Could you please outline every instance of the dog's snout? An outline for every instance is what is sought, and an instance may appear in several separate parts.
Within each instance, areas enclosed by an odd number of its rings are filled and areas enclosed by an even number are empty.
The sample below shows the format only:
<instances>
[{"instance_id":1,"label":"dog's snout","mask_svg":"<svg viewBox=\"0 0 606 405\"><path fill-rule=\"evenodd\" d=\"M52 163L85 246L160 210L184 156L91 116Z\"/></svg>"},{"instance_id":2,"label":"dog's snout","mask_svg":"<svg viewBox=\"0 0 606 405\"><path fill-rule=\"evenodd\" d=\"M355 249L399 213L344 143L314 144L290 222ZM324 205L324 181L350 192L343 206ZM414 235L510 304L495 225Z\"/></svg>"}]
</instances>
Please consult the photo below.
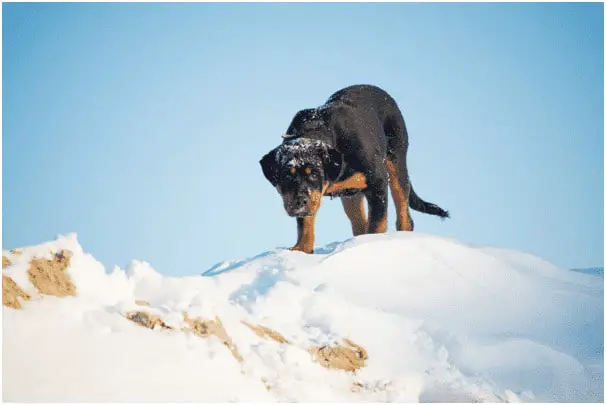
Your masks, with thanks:
<instances>
[{"instance_id":1,"label":"dog's snout","mask_svg":"<svg viewBox=\"0 0 606 405\"><path fill-rule=\"evenodd\" d=\"M307 195L300 195L295 198L295 206L298 208L302 208L306 206L308 202L309 198Z\"/></svg>"},{"instance_id":2,"label":"dog's snout","mask_svg":"<svg viewBox=\"0 0 606 405\"><path fill-rule=\"evenodd\" d=\"M290 198L284 198L284 205L287 212L290 216L303 216L308 215L307 210L308 212L309 195L304 193L298 193L290 196Z\"/></svg>"}]
</instances>

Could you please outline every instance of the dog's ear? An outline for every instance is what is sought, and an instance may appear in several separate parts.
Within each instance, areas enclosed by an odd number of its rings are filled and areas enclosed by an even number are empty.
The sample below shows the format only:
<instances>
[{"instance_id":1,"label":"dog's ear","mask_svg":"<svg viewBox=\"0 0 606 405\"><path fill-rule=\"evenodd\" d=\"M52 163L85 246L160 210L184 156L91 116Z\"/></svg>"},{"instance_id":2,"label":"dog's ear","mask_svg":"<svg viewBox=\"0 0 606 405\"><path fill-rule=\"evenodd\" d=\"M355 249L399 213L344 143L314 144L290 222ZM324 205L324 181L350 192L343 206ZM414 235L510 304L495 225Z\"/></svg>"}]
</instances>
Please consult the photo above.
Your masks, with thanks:
<instances>
[{"instance_id":1,"label":"dog's ear","mask_svg":"<svg viewBox=\"0 0 606 405\"><path fill-rule=\"evenodd\" d=\"M329 181L336 181L340 174L343 164L343 159L342 154L333 148L328 148L325 153L324 166L326 177Z\"/></svg>"},{"instance_id":2,"label":"dog's ear","mask_svg":"<svg viewBox=\"0 0 606 405\"><path fill-rule=\"evenodd\" d=\"M275 187L277 184L278 167L276 159L276 149L273 149L262 158L259 163L262 167L263 173L269 182Z\"/></svg>"}]
</instances>

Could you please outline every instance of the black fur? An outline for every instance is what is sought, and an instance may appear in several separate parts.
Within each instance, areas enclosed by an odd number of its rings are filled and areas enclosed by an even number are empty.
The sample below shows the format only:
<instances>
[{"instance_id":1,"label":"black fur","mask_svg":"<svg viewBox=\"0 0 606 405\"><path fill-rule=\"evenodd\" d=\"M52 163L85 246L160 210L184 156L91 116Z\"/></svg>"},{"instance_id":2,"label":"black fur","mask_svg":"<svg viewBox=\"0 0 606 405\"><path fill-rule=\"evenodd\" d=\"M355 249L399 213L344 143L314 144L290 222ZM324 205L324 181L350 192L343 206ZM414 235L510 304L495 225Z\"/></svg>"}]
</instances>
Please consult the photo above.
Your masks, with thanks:
<instances>
[{"instance_id":1,"label":"black fur","mask_svg":"<svg viewBox=\"0 0 606 405\"><path fill-rule=\"evenodd\" d=\"M406 159L408 144L408 135L403 117L394 99L384 90L372 85L355 85L337 91L321 107L304 109L296 113L286 132L287 138L277 147L264 156L260 162L265 176L278 190L281 195L303 195L312 190L321 191L323 184L330 184L344 180L356 173L365 175L367 187L361 190L345 190L324 195L341 197L363 192L369 204L370 224L385 215L387 210L388 178L385 161L389 159L396 167L401 187L408 192L409 207L415 210L444 218L449 217L449 213L436 205L422 200L413 190L409 180ZM312 181L297 171L295 177L288 171L291 163L310 167L314 173ZM297 210L289 209L285 199L285 207L291 216ZM305 215L315 215L305 211Z\"/></svg>"}]
</instances>

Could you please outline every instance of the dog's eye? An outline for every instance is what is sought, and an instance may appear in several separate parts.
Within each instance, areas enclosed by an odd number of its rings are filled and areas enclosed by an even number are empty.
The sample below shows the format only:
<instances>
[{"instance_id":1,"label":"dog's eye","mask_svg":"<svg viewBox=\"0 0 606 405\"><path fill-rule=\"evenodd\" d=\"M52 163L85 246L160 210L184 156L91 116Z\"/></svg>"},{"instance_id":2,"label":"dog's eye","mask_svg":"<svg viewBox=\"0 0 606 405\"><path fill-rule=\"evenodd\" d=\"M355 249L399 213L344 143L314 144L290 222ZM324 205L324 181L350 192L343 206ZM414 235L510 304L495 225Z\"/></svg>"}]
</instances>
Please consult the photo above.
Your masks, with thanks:
<instances>
[{"instance_id":1,"label":"dog's eye","mask_svg":"<svg viewBox=\"0 0 606 405\"><path fill-rule=\"evenodd\" d=\"M295 167L291 167L289 170L289 172L292 176L293 175L296 173L296 169Z\"/></svg>"}]
</instances>

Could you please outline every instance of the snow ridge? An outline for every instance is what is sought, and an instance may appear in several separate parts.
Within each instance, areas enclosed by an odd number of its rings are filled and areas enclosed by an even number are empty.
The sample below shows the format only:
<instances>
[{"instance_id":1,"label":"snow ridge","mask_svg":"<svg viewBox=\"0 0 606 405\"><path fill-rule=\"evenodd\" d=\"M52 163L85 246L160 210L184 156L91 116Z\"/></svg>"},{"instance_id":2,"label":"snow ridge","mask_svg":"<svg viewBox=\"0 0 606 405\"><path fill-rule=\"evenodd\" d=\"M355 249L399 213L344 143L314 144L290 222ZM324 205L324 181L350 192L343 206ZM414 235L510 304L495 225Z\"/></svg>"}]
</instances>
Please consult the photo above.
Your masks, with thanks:
<instances>
[{"instance_id":1,"label":"snow ridge","mask_svg":"<svg viewBox=\"0 0 606 405\"><path fill-rule=\"evenodd\" d=\"M19 299L22 309L3 308L3 394L6 401L93 401L97 402L146 401L307 401L490 402L546 401L603 402L603 271L586 273L561 269L533 256L508 250L472 246L449 239L418 233L397 232L379 235L365 235L317 249L313 256L279 249L266 252L249 259L225 261L198 275L177 278L161 275L147 262L133 261L125 270L115 266L110 272L81 248L74 233L54 241L4 253L3 275L13 280L31 298ZM67 272L76 288L75 296L59 297L39 293L27 273L33 258L54 259L60 251L72 252Z\"/></svg>"}]
</instances>

